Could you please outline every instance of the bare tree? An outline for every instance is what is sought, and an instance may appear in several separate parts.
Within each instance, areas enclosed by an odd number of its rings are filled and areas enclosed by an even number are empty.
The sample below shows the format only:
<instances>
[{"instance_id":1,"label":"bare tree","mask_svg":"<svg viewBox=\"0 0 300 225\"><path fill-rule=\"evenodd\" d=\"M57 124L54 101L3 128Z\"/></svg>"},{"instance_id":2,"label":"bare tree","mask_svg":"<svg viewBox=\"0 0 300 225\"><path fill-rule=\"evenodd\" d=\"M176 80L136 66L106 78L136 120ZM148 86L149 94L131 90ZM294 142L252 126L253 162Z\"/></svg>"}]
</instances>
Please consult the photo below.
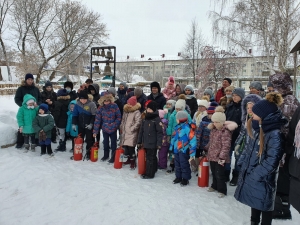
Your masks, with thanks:
<instances>
[{"instance_id":1,"label":"bare tree","mask_svg":"<svg viewBox=\"0 0 300 225\"><path fill-rule=\"evenodd\" d=\"M201 52L204 45L205 47L205 41L203 37L202 33L196 21L196 19L193 19L191 24L191 28L187 36L186 42L183 49L181 53L181 57L186 60L187 64L188 64L186 67L187 73L192 75L194 79L194 86L196 86L196 77L198 69L201 63Z\"/></svg>"},{"instance_id":2,"label":"bare tree","mask_svg":"<svg viewBox=\"0 0 300 225\"><path fill-rule=\"evenodd\" d=\"M132 82L132 80L134 73L133 74L134 69L132 61L133 60L127 59L126 60L122 60L122 61L117 63L116 67L116 71L118 75L118 79L119 78L124 81L128 82Z\"/></svg>"},{"instance_id":3,"label":"bare tree","mask_svg":"<svg viewBox=\"0 0 300 225\"><path fill-rule=\"evenodd\" d=\"M288 62L293 59L292 58L289 53L289 48L292 41L296 34L300 24L299 16L300 2L296 0L282 0L278 1L272 0L212 0L220 6L219 10L210 12L210 16L213 22L213 29L215 37L220 40L224 40L226 44L234 44L250 56L254 56L251 51L255 51L260 54L268 56L268 61L271 62L270 56L276 56L277 68L270 63L267 66L273 70L286 71ZM225 6L230 6L231 11L227 14L225 9L229 10Z\"/></svg>"},{"instance_id":4,"label":"bare tree","mask_svg":"<svg viewBox=\"0 0 300 225\"><path fill-rule=\"evenodd\" d=\"M12 82L12 78L10 68L9 60L7 52L5 42L4 44L3 34L8 26L7 18L10 9L14 3L14 0L0 0L0 42L4 59L6 62L7 69L8 73L8 80Z\"/></svg>"}]
</instances>

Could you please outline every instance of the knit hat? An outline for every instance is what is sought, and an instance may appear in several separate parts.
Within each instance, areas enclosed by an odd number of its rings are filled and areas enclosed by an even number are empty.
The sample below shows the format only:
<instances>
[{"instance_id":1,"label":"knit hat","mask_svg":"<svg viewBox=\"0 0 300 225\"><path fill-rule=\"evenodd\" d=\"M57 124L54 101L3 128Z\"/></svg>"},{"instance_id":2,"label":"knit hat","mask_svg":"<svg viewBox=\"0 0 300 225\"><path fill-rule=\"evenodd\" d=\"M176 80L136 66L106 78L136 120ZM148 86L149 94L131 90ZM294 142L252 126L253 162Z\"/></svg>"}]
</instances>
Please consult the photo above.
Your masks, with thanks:
<instances>
[{"instance_id":1,"label":"knit hat","mask_svg":"<svg viewBox=\"0 0 300 225\"><path fill-rule=\"evenodd\" d=\"M26 103L26 105L28 105L35 102L35 100L33 99L29 99Z\"/></svg>"},{"instance_id":2,"label":"knit hat","mask_svg":"<svg viewBox=\"0 0 300 225\"><path fill-rule=\"evenodd\" d=\"M198 106L203 106L207 109L209 106L209 102L205 100L197 100Z\"/></svg>"},{"instance_id":3,"label":"knit hat","mask_svg":"<svg viewBox=\"0 0 300 225\"><path fill-rule=\"evenodd\" d=\"M186 106L185 96L186 95L182 94L178 96L178 99L175 104L175 109L179 109L184 110Z\"/></svg>"},{"instance_id":4,"label":"knit hat","mask_svg":"<svg viewBox=\"0 0 300 225\"><path fill-rule=\"evenodd\" d=\"M48 105L43 103L39 106L39 109L41 109L45 112L49 111L48 110Z\"/></svg>"},{"instance_id":5,"label":"knit hat","mask_svg":"<svg viewBox=\"0 0 300 225\"><path fill-rule=\"evenodd\" d=\"M191 85L187 85L184 90L188 90L187 89L191 90L191 92L194 92L194 90L192 86Z\"/></svg>"},{"instance_id":6,"label":"knit hat","mask_svg":"<svg viewBox=\"0 0 300 225\"><path fill-rule=\"evenodd\" d=\"M48 87L50 87L48 86L52 87L52 83L50 81L46 81L45 85L43 86Z\"/></svg>"},{"instance_id":7,"label":"knit hat","mask_svg":"<svg viewBox=\"0 0 300 225\"><path fill-rule=\"evenodd\" d=\"M207 94L211 96L209 97L213 97L213 91L210 89L205 89L204 91L204 95Z\"/></svg>"},{"instance_id":8,"label":"knit hat","mask_svg":"<svg viewBox=\"0 0 300 225\"><path fill-rule=\"evenodd\" d=\"M168 79L168 83L174 84L175 82L173 75L172 77L171 75Z\"/></svg>"},{"instance_id":9,"label":"knit hat","mask_svg":"<svg viewBox=\"0 0 300 225\"><path fill-rule=\"evenodd\" d=\"M86 91L81 91L78 96L80 100L81 99L88 99L88 95Z\"/></svg>"},{"instance_id":10,"label":"knit hat","mask_svg":"<svg viewBox=\"0 0 300 225\"><path fill-rule=\"evenodd\" d=\"M211 121L212 119L212 123L213 122L225 123L226 119L226 116L224 112L224 108L222 106L218 106L217 108L216 106L215 112L212 116Z\"/></svg>"},{"instance_id":11,"label":"knit hat","mask_svg":"<svg viewBox=\"0 0 300 225\"><path fill-rule=\"evenodd\" d=\"M269 77L269 80L273 86L275 90L275 91L279 92L282 96L291 95L293 94L293 82L289 74L285 73L276 73L278 74L274 74Z\"/></svg>"},{"instance_id":12,"label":"knit hat","mask_svg":"<svg viewBox=\"0 0 300 225\"><path fill-rule=\"evenodd\" d=\"M64 96L68 95L67 94L66 90L62 88L58 90L57 93L57 97Z\"/></svg>"},{"instance_id":13,"label":"knit hat","mask_svg":"<svg viewBox=\"0 0 300 225\"><path fill-rule=\"evenodd\" d=\"M252 112L258 116L263 120L268 115L277 111L279 106L283 103L283 99L281 95L282 94L274 93L270 93L266 95L266 99L261 100L254 104L254 105L252 108Z\"/></svg>"},{"instance_id":14,"label":"knit hat","mask_svg":"<svg viewBox=\"0 0 300 225\"><path fill-rule=\"evenodd\" d=\"M232 91L236 88L233 86L229 86L225 88L225 92L229 90L230 91Z\"/></svg>"},{"instance_id":15,"label":"knit hat","mask_svg":"<svg viewBox=\"0 0 300 225\"><path fill-rule=\"evenodd\" d=\"M243 88L235 88L232 92L232 94L235 94L238 95L242 100L245 96L245 92Z\"/></svg>"},{"instance_id":16,"label":"knit hat","mask_svg":"<svg viewBox=\"0 0 300 225\"><path fill-rule=\"evenodd\" d=\"M206 111L207 111L208 114L213 114L215 112L215 108L219 105L218 104L217 102L211 102L209 107L208 107Z\"/></svg>"},{"instance_id":17,"label":"knit hat","mask_svg":"<svg viewBox=\"0 0 300 225\"><path fill-rule=\"evenodd\" d=\"M151 92L153 87L159 88L158 89L159 94L161 92L161 88L158 82L155 81L151 83L150 86Z\"/></svg>"},{"instance_id":18,"label":"knit hat","mask_svg":"<svg viewBox=\"0 0 300 225\"><path fill-rule=\"evenodd\" d=\"M147 108L149 108L153 110L154 113L157 109L157 103L154 101L152 101L148 103Z\"/></svg>"},{"instance_id":19,"label":"knit hat","mask_svg":"<svg viewBox=\"0 0 300 225\"><path fill-rule=\"evenodd\" d=\"M180 123L182 122L186 122L188 119L188 113L185 111L179 111L178 113L177 111L176 117L177 121L178 119Z\"/></svg>"},{"instance_id":20,"label":"knit hat","mask_svg":"<svg viewBox=\"0 0 300 225\"><path fill-rule=\"evenodd\" d=\"M231 85L232 81L230 78L225 78L222 80L227 80L230 85Z\"/></svg>"},{"instance_id":21,"label":"knit hat","mask_svg":"<svg viewBox=\"0 0 300 225\"><path fill-rule=\"evenodd\" d=\"M114 87L110 87L107 91L108 93L113 95L114 97L116 95L116 91Z\"/></svg>"},{"instance_id":22,"label":"knit hat","mask_svg":"<svg viewBox=\"0 0 300 225\"><path fill-rule=\"evenodd\" d=\"M162 120L163 119L165 114L167 113L163 110L160 109L158 110L159 116Z\"/></svg>"},{"instance_id":23,"label":"knit hat","mask_svg":"<svg viewBox=\"0 0 300 225\"><path fill-rule=\"evenodd\" d=\"M171 104L173 108L175 105L176 101L171 99L169 100L165 103L170 104Z\"/></svg>"},{"instance_id":24,"label":"knit hat","mask_svg":"<svg viewBox=\"0 0 300 225\"><path fill-rule=\"evenodd\" d=\"M148 100L144 103L144 107L147 108L148 104L153 100Z\"/></svg>"},{"instance_id":25,"label":"knit hat","mask_svg":"<svg viewBox=\"0 0 300 225\"><path fill-rule=\"evenodd\" d=\"M64 88L69 87L70 87L72 91L73 89L73 83L69 81L66 81L64 84Z\"/></svg>"},{"instance_id":26,"label":"knit hat","mask_svg":"<svg viewBox=\"0 0 300 225\"><path fill-rule=\"evenodd\" d=\"M273 87L273 84L269 81L267 85L267 87Z\"/></svg>"},{"instance_id":27,"label":"knit hat","mask_svg":"<svg viewBox=\"0 0 300 225\"><path fill-rule=\"evenodd\" d=\"M127 85L126 82L122 82L119 84L124 86L124 88L128 86Z\"/></svg>"},{"instance_id":28,"label":"knit hat","mask_svg":"<svg viewBox=\"0 0 300 225\"><path fill-rule=\"evenodd\" d=\"M28 78L34 79L33 75L31 73L27 73L25 76L25 80L30 79Z\"/></svg>"},{"instance_id":29,"label":"knit hat","mask_svg":"<svg viewBox=\"0 0 300 225\"><path fill-rule=\"evenodd\" d=\"M85 83L89 83L90 84L91 83L92 85L93 81L93 80L89 78L85 81Z\"/></svg>"},{"instance_id":30,"label":"knit hat","mask_svg":"<svg viewBox=\"0 0 300 225\"><path fill-rule=\"evenodd\" d=\"M128 104L132 106L135 106L137 103L137 97L135 96L130 97L127 101L127 105Z\"/></svg>"},{"instance_id":31,"label":"knit hat","mask_svg":"<svg viewBox=\"0 0 300 225\"><path fill-rule=\"evenodd\" d=\"M263 90L262 89L262 84L261 83L257 81L253 81L252 83L251 81L249 88L253 88L259 91Z\"/></svg>"},{"instance_id":32,"label":"knit hat","mask_svg":"<svg viewBox=\"0 0 300 225\"><path fill-rule=\"evenodd\" d=\"M140 97L143 93L143 92L142 88L138 87L137 86L134 90L134 94L136 97Z\"/></svg>"}]
</instances>

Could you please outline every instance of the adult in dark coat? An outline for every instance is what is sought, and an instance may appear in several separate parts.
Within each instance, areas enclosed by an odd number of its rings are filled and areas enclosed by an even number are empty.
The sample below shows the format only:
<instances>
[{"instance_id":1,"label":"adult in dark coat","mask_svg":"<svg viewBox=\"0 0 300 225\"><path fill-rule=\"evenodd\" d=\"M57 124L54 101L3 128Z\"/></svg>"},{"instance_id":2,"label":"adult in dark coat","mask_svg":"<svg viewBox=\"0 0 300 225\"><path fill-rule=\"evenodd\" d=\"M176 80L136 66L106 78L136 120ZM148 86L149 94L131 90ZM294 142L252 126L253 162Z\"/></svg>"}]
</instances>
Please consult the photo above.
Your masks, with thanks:
<instances>
[{"instance_id":1,"label":"adult in dark coat","mask_svg":"<svg viewBox=\"0 0 300 225\"><path fill-rule=\"evenodd\" d=\"M69 81L66 81L64 84L64 88L66 91L68 96L69 95L70 97L70 101L74 100L78 97L76 92L77 91L73 90L73 83Z\"/></svg>"},{"instance_id":2,"label":"adult in dark coat","mask_svg":"<svg viewBox=\"0 0 300 225\"><path fill-rule=\"evenodd\" d=\"M157 103L157 107L158 111L160 109L164 110L163 109L166 104L166 100L162 93L161 92L161 88L158 82L155 81L150 84L151 92L151 93L147 98L147 100L151 100L156 102Z\"/></svg>"},{"instance_id":3,"label":"adult in dark coat","mask_svg":"<svg viewBox=\"0 0 300 225\"><path fill-rule=\"evenodd\" d=\"M286 148L287 157L289 157L289 162L290 184L290 192L289 197L290 203L300 214L300 160L297 156L297 150L294 145L295 131L297 126L300 119L300 107L298 107L293 116L289 124L289 130L286 141Z\"/></svg>"},{"instance_id":4,"label":"adult in dark coat","mask_svg":"<svg viewBox=\"0 0 300 225\"><path fill-rule=\"evenodd\" d=\"M190 115L191 117L192 118L193 118L195 113L198 109L198 105L197 100L194 94L194 90L192 86L191 85L187 85L185 88L186 103L189 107L191 111Z\"/></svg>"},{"instance_id":5,"label":"adult in dark coat","mask_svg":"<svg viewBox=\"0 0 300 225\"><path fill-rule=\"evenodd\" d=\"M89 94L93 95L93 101L96 105L98 108L99 104L98 101L100 98L99 89L99 85L97 84L92 84L94 83L90 84L88 87L88 90Z\"/></svg>"},{"instance_id":6,"label":"adult in dark coat","mask_svg":"<svg viewBox=\"0 0 300 225\"><path fill-rule=\"evenodd\" d=\"M126 83L125 82L121 82L118 89L117 94L117 95L121 102L123 106L127 103L127 99L128 99L126 95L127 95L128 88Z\"/></svg>"},{"instance_id":7,"label":"adult in dark coat","mask_svg":"<svg viewBox=\"0 0 300 225\"><path fill-rule=\"evenodd\" d=\"M289 186L290 182L289 167L289 161L291 154L288 153L288 149L284 149L285 153L285 161L284 165L279 168L279 173L277 187L275 208L273 214L273 219L291 219L290 205L289 200L289 192L290 188ZM270 81L274 89L274 91L279 93L283 96L284 101L280 108L283 114L289 122L294 114L296 110L300 105L299 101L297 99L293 94L293 82L289 74L285 73L277 73L269 77L269 81ZM283 126L281 131L285 138L287 137L289 131L288 126Z\"/></svg>"},{"instance_id":8,"label":"adult in dark coat","mask_svg":"<svg viewBox=\"0 0 300 225\"><path fill-rule=\"evenodd\" d=\"M138 104L139 102L141 106L141 108L139 110L141 113L144 112L145 108L144 108L146 100L147 102L147 97L143 92L142 88L138 87L136 87L133 92L128 93L127 98L127 100L133 96L136 96Z\"/></svg>"},{"instance_id":9,"label":"adult in dark coat","mask_svg":"<svg viewBox=\"0 0 300 225\"><path fill-rule=\"evenodd\" d=\"M41 93L42 103L44 103L48 105L48 109L51 114L54 108L55 101L57 101L57 97L55 92L53 90L52 83L49 81L47 81L43 87L43 92ZM51 135L51 141L54 143L56 143L56 127L53 127Z\"/></svg>"},{"instance_id":10,"label":"adult in dark coat","mask_svg":"<svg viewBox=\"0 0 300 225\"><path fill-rule=\"evenodd\" d=\"M36 100L38 105L40 105L42 102L41 95L39 89L35 86L34 82L34 78L32 74L31 73L27 73L25 76L25 80L23 80L21 85L17 90L14 99L16 104L20 107L22 106L23 101L23 97L27 94L31 94ZM16 148L22 148L22 147L24 143L24 139L21 133L18 131L17 141Z\"/></svg>"}]
</instances>

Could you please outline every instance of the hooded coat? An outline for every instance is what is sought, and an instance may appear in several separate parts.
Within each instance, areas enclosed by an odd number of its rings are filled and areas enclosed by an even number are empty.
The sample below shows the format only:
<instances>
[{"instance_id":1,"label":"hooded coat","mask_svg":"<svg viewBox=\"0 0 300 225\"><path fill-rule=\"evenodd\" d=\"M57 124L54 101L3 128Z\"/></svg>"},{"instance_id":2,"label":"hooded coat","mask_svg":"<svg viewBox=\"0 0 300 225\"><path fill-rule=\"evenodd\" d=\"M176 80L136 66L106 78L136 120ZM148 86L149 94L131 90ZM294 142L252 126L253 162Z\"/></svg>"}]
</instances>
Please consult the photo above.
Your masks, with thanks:
<instances>
[{"instance_id":1,"label":"hooded coat","mask_svg":"<svg viewBox=\"0 0 300 225\"><path fill-rule=\"evenodd\" d=\"M67 115L69 103L70 103L71 99L70 100L70 95L64 95L66 96L61 96L57 97L57 101L55 103L53 111L52 109L52 114L54 118L56 127L61 128L66 128L68 116Z\"/></svg>"},{"instance_id":2,"label":"hooded coat","mask_svg":"<svg viewBox=\"0 0 300 225\"><path fill-rule=\"evenodd\" d=\"M19 88L17 89L14 100L15 100L15 103L20 107L21 107L23 103L23 99L26 94L30 94L31 95L35 98L38 105L39 105L42 103L41 94L39 90L35 85L34 82L31 86L27 85L25 80L24 80Z\"/></svg>"},{"instance_id":3,"label":"hooded coat","mask_svg":"<svg viewBox=\"0 0 300 225\"><path fill-rule=\"evenodd\" d=\"M33 121L32 125L34 130L35 130L35 138L39 138L39 133L42 129L46 134L46 138L51 138L52 134L52 130L54 126L54 120L52 115L50 113L49 115L49 110L48 113L43 114L38 114Z\"/></svg>"},{"instance_id":4,"label":"hooded coat","mask_svg":"<svg viewBox=\"0 0 300 225\"><path fill-rule=\"evenodd\" d=\"M169 118L167 130L167 134L168 136L172 135L175 130L176 125L178 124L176 118L177 111L175 109ZM188 122L191 123L192 121L192 119L189 113L188 116ZM188 113L186 109L185 111Z\"/></svg>"},{"instance_id":5,"label":"hooded coat","mask_svg":"<svg viewBox=\"0 0 300 225\"><path fill-rule=\"evenodd\" d=\"M122 146L126 146L135 147L137 143L137 141L139 130L141 123L141 114L139 110L141 106L138 102L135 106L131 106L127 104L124 105L122 121L120 127L121 131L122 131L121 135L120 144Z\"/></svg>"},{"instance_id":6,"label":"hooded coat","mask_svg":"<svg viewBox=\"0 0 300 225\"><path fill-rule=\"evenodd\" d=\"M25 94L24 98L23 99L22 105L19 109L16 117L17 117L18 126L21 127L23 127L23 129L22 133L25 134L34 134L35 132L34 127L33 129L32 123L38 112L39 108L38 106L33 109L28 109L27 106L27 101L32 100L34 100L36 103L36 99L33 96L29 94Z\"/></svg>"},{"instance_id":7,"label":"hooded coat","mask_svg":"<svg viewBox=\"0 0 300 225\"><path fill-rule=\"evenodd\" d=\"M238 164L241 168L239 174L238 183L234 197L240 202L252 208L263 211L273 211L276 193L276 187L279 163L279 162L283 155L282 136L280 133L280 128L287 122L282 117L281 111L278 111L270 114L262 121L262 128L264 132L264 149L261 156L258 156L259 148L259 127L253 134L253 139L247 136L246 140L245 149L239 159Z\"/></svg>"},{"instance_id":8,"label":"hooded coat","mask_svg":"<svg viewBox=\"0 0 300 225\"><path fill-rule=\"evenodd\" d=\"M171 76L168 81L167 83L166 81L165 87L162 91L163 94L166 99L167 100L168 100L176 96L176 88L175 90L176 86L175 83L174 83L169 86L170 82L170 80ZM174 82L174 78L172 77L173 78L173 82Z\"/></svg>"},{"instance_id":9,"label":"hooded coat","mask_svg":"<svg viewBox=\"0 0 300 225\"><path fill-rule=\"evenodd\" d=\"M146 100L147 102L147 97L143 92L142 95L138 97L137 98L137 102L140 103L141 107L139 111L142 113L145 109L144 105L145 105ZM127 101L127 100L133 96L134 96L134 92L129 92L126 98L126 103Z\"/></svg>"},{"instance_id":10,"label":"hooded coat","mask_svg":"<svg viewBox=\"0 0 300 225\"><path fill-rule=\"evenodd\" d=\"M51 91L47 91L45 86L43 86L43 92L41 94L41 99L42 103L43 103L47 104L50 112L54 109L55 101L57 101L57 96L55 92L54 93L53 88ZM52 101L52 104L48 104L46 101L47 99L51 99L49 100Z\"/></svg>"},{"instance_id":11,"label":"hooded coat","mask_svg":"<svg viewBox=\"0 0 300 225\"><path fill-rule=\"evenodd\" d=\"M181 91L181 93L179 94L176 93L176 96L175 96L170 99L177 101L180 94L185 94L184 91L184 90L186 86L185 84L179 83L181 84L177 84L176 83L175 92L178 85L179 86Z\"/></svg>"},{"instance_id":12,"label":"hooded coat","mask_svg":"<svg viewBox=\"0 0 300 225\"><path fill-rule=\"evenodd\" d=\"M93 100L97 107L99 106L98 101L100 98L99 89L99 85L94 83L92 85L91 83L88 87L88 91L90 95L91 94L91 90L95 90L95 94L93 94Z\"/></svg>"},{"instance_id":13,"label":"hooded coat","mask_svg":"<svg viewBox=\"0 0 300 225\"><path fill-rule=\"evenodd\" d=\"M72 128L72 118L73 116L71 111L70 110L70 106L73 104L75 108L76 102L76 100L72 100L69 104L68 106L68 110L67 114L68 118L66 128L66 132L71 134L69 135L72 137L77 137L78 135L78 127L77 125L76 130L75 132Z\"/></svg>"}]
</instances>

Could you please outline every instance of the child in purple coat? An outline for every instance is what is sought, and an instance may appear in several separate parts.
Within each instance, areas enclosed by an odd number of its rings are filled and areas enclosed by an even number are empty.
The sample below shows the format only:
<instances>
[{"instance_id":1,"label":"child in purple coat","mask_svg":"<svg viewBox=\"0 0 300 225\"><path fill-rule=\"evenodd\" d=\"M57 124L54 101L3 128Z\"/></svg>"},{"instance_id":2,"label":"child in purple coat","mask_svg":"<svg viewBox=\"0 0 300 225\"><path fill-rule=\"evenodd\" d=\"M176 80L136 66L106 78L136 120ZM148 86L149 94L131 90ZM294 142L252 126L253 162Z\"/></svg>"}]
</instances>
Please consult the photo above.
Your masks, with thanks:
<instances>
[{"instance_id":1,"label":"child in purple coat","mask_svg":"<svg viewBox=\"0 0 300 225\"><path fill-rule=\"evenodd\" d=\"M163 126L162 125L163 131L163 133L162 146L158 153L158 169L163 169L161 170L167 169L168 155L168 151L170 143L168 139L166 131L168 124L168 120L164 118L166 112L163 110L158 110L159 112L159 116L162 122Z\"/></svg>"}]
</instances>

